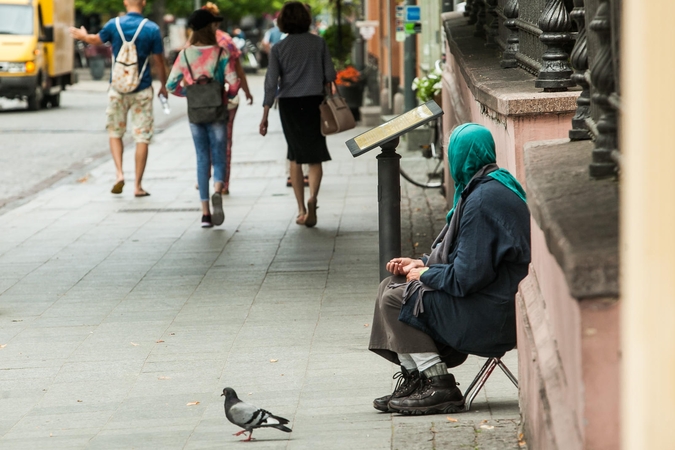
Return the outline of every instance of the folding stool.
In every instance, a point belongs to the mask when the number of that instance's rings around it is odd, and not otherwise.
[[[465,403],[464,410],[469,412],[473,401],[479,392],[483,387],[492,373],[495,367],[500,367],[512,383],[518,388],[518,381],[505,364],[501,361],[501,357],[489,357],[478,373],[467,389],[464,395]]]

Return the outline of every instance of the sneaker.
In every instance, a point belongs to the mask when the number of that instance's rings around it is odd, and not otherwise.
[[[447,375],[424,377],[421,383],[416,391],[406,397],[392,398],[389,402],[389,408],[395,412],[407,415],[415,415],[460,412],[464,409],[464,398],[462,393],[457,386],[454,376],[448,373]]]
[[[201,227],[204,228],[209,228],[213,227],[212,219],[211,215],[203,215],[201,221]]]
[[[416,370],[409,372],[403,367],[401,365],[401,371],[396,373],[393,378],[398,380],[395,388],[392,394],[377,398],[373,402],[373,407],[378,410],[384,412],[390,412],[394,411],[389,408],[389,401],[394,398],[406,397],[413,393],[418,387],[420,383],[420,379],[419,372]]]
[[[222,197],[220,193],[213,193],[211,200],[213,211],[212,213],[213,225],[220,226],[224,221],[225,215],[222,206]]]

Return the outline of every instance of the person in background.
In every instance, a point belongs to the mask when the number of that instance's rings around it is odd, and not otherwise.
[[[235,37],[242,39],[246,39],[246,35],[243,31],[242,29],[237,27],[232,30],[232,36]]]
[[[281,31],[278,25],[278,14],[273,21],[273,26],[268,29],[265,33],[263,37],[262,44],[262,50],[269,55],[273,47],[278,43],[285,38],[285,33]]]
[[[167,81],[167,88],[173,95],[186,96],[186,86],[210,79],[224,87],[229,57],[227,50],[218,45],[215,32],[217,23],[222,22],[223,18],[216,16],[205,10],[199,9],[188,18],[188,25],[192,30],[189,46],[181,51],[176,60]],[[201,227],[207,229],[224,222],[224,214],[222,206],[222,197],[226,173],[227,111],[223,107],[224,115],[211,123],[189,123],[195,146],[197,161],[197,174],[199,193],[202,206]],[[215,191],[211,199],[213,210],[212,216],[209,205],[209,181],[212,165]],[[227,92],[223,89],[222,105],[228,104]]]
[[[278,98],[281,123],[288,146],[287,157],[290,162],[291,180],[298,207],[297,224],[312,227],[317,223],[317,199],[322,177],[322,162],[331,160],[326,143],[326,138],[321,133],[320,106],[323,100],[325,91],[336,78],[336,74],[327,45],[323,39],[310,33],[311,16],[304,4],[293,0],[283,6],[278,21],[280,31],[289,34],[286,38],[272,47],[269,64],[265,80],[264,110],[259,129],[262,136],[267,135],[269,110]],[[305,206],[302,164],[309,164],[309,184],[310,196]]]
[[[219,45],[224,48],[229,52],[230,58],[226,75],[226,81],[228,85],[228,116],[227,131],[226,166],[223,195],[229,195],[229,186],[231,162],[231,156],[233,137],[233,125],[239,103],[238,91],[241,87],[250,106],[253,102],[253,98],[250,92],[245,73],[240,60],[241,52],[234,43],[231,36],[227,33],[218,28],[216,31],[216,37]],[[209,2],[201,8],[209,12],[214,16],[218,17],[220,13],[218,6],[211,2]],[[220,28],[220,22],[215,25]]]
[[[153,136],[154,128],[153,103],[153,93],[151,72],[148,66],[141,75],[140,84],[132,93],[122,94],[110,89],[108,93],[108,106],[106,110],[110,149],[116,168],[116,182],[111,190],[112,194],[121,194],[125,183],[123,168],[123,154],[124,148],[122,139],[126,131],[128,116],[130,112],[133,129],[133,136],[136,143],[135,166],[135,197],[144,197],[150,195],[142,186],[142,180],[147,161],[149,144]],[[146,4],[145,0],[123,0],[127,14],[118,18],[125,41],[130,41],[138,31],[135,43],[139,68],[144,67],[146,60],[150,57],[162,84],[157,95],[167,96],[166,83],[166,63],[163,54],[163,44],[159,26],[150,20],[141,25],[144,19],[142,13]],[[122,46],[122,38],[119,33],[115,19],[110,19],[98,34],[88,34],[85,28],[70,28],[70,33],[73,38],[94,45],[112,44],[113,54],[117,56]]]

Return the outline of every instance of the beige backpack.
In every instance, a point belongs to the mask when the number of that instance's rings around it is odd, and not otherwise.
[[[139,71],[138,57],[135,42],[143,27],[149,19],[143,19],[130,42],[126,40],[120,24],[119,16],[116,20],[116,25],[120,36],[122,40],[122,45],[116,57],[113,55],[112,79],[111,85],[114,90],[120,93],[124,94],[133,92],[139,85],[148,62],[149,56],[146,59],[141,70]]]

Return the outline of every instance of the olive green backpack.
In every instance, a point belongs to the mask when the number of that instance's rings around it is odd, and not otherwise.
[[[227,121],[228,117],[227,104],[223,102],[224,89],[224,85],[215,79],[215,70],[217,70],[223,50],[221,46],[216,62],[213,76],[209,77],[202,75],[196,80],[194,76],[187,58],[187,52],[184,52],[185,60],[190,74],[193,80],[193,84],[186,86],[186,94],[188,105],[188,118],[190,123],[199,124]]]

